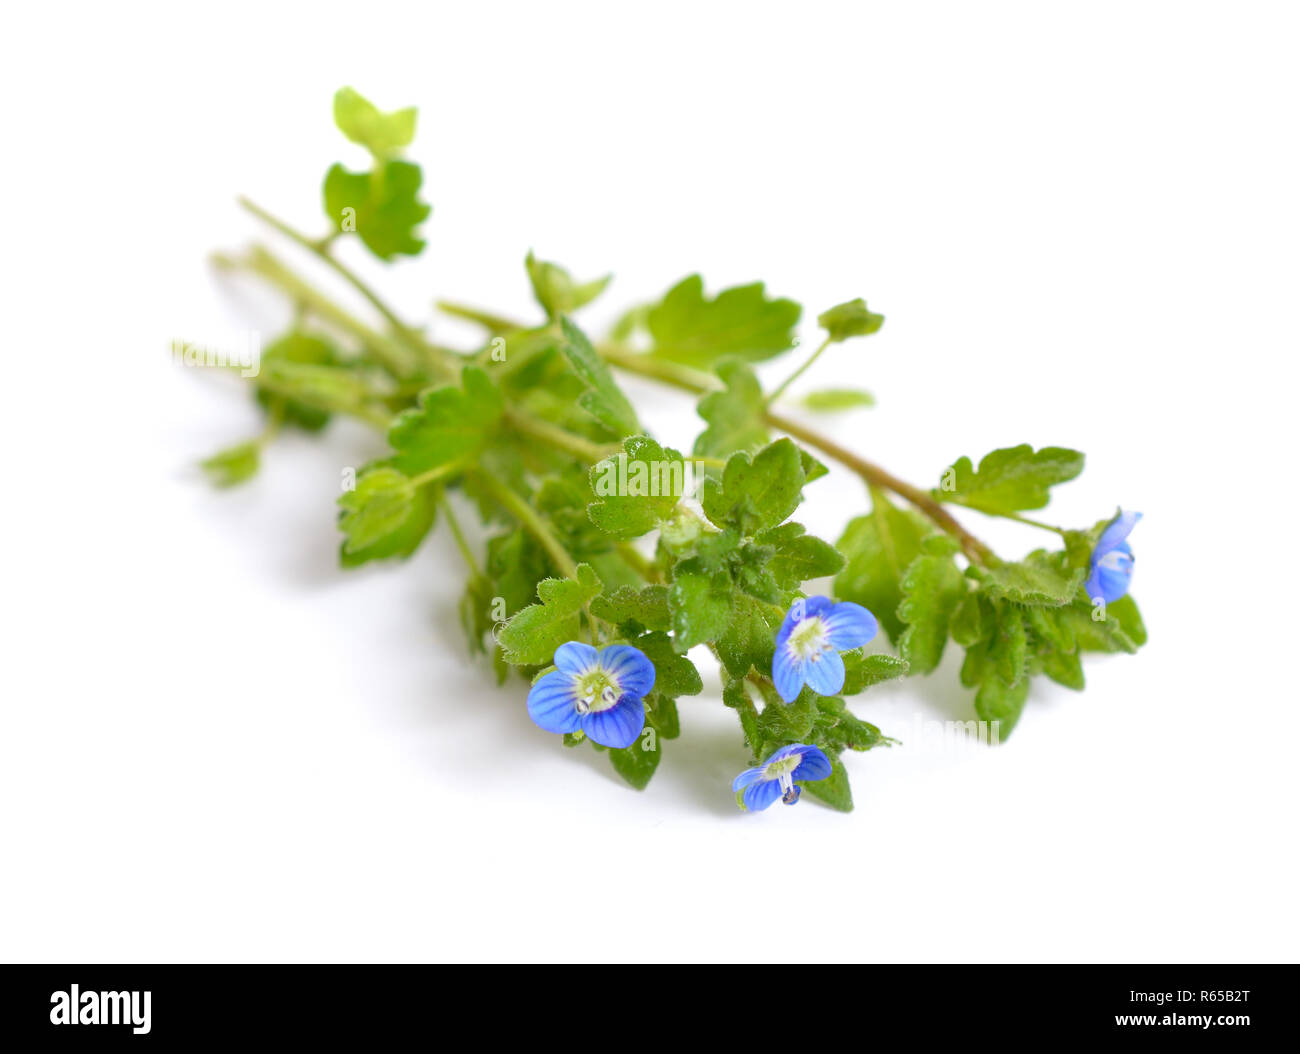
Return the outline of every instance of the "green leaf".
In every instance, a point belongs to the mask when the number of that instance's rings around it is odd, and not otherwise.
[[[600,295],[608,285],[613,276],[609,275],[584,283],[576,283],[567,270],[557,264],[537,259],[531,251],[526,258],[526,267],[535,298],[551,320],[574,312]]]
[[[1028,694],[1029,678],[1023,678],[1015,686],[1009,686],[998,676],[986,678],[981,685],[975,699],[975,707],[978,717],[989,723],[998,722],[998,739],[1003,740],[1010,736],[1020,717]]]
[[[379,159],[388,157],[413,141],[416,127],[417,109],[412,107],[384,113],[350,87],[344,87],[335,94],[333,106],[334,122],[348,139],[363,146]]]
[[[678,573],[669,587],[668,600],[677,651],[683,652],[698,644],[716,640],[726,633],[731,621],[734,588],[729,575],[723,571],[711,573]]]
[[[836,306],[822,313],[818,318],[819,325],[826,330],[830,341],[838,343],[853,337],[871,335],[879,331],[885,321],[884,316],[870,312],[864,299],[858,298]]]
[[[668,600],[668,588],[662,585],[648,585],[641,588],[621,586],[594,599],[591,603],[592,614],[620,627],[632,624],[648,630],[666,631],[671,628]]]
[[[686,656],[678,653],[671,638],[664,632],[655,631],[640,636],[631,641],[632,645],[642,651],[655,667],[654,693],[669,699],[698,695],[703,689],[703,683],[699,673],[693,662]]]
[[[854,389],[822,389],[805,394],[801,400],[802,404],[809,409],[818,412],[840,412],[858,408],[870,407],[875,405],[874,397],[868,392]]]
[[[758,719],[758,726],[765,752],[785,744],[807,741],[811,734],[817,711],[810,691],[805,689],[799,698],[790,704],[770,703],[765,706]]]
[[[644,789],[648,784],[659,764],[661,752],[655,742],[655,749],[648,749],[650,743],[655,741],[655,737],[643,737],[630,746],[622,749],[613,748],[608,751],[612,767],[629,785],[638,790]]]
[[[860,651],[844,653],[846,676],[843,695],[855,695],[876,684],[904,676],[909,672],[910,667],[906,660],[885,654],[862,655]]]
[[[767,298],[762,282],[724,290],[712,301],[704,296],[702,278],[697,274],[684,279],[670,290],[661,302],[648,312],[645,320],[653,342],[652,355],[707,372],[724,357],[735,356],[750,362],[764,361],[794,347],[794,328],[800,319],[801,307],[791,300]]]
[[[706,457],[728,457],[737,451],[751,451],[766,444],[770,437],[764,418],[766,403],[760,384],[752,369],[741,360],[731,359],[719,363],[716,371],[725,386],[722,390],[708,393],[700,399],[696,412],[709,424],[695,442],[695,454]]]
[[[744,736],[753,756],[757,759],[762,746],[762,735],[758,723],[758,714],[743,680],[738,679],[732,680],[724,676],[722,697],[724,705],[737,711]]]
[[[389,443],[397,453],[393,460],[395,466],[411,478],[447,466],[465,466],[472,463],[499,425],[504,407],[502,396],[483,370],[469,366],[463,371],[463,387],[450,386],[427,390],[421,395],[417,407],[403,412],[395,419],[388,433]]]
[[[524,608],[511,618],[499,635],[498,642],[505,651],[507,659],[514,665],[540,665],[550,663],[557,647],[578,637],[580,626],[580,613],[585,605],[601,592],[602,586],[593,569],[587,564],[579,564],[576,579],[545,578],[536,586],[540,603]]]
[[[744,593],[738,592],[733,596],[730,622],[724,633],[717,638],[716,647],[723,666],[732,677],[743,677],[753,668],[766,675],[771,673],[775,635],[783,616],[769,605]]]
[[[418,199],[422,178],[420,167],[404,161],[389,161],[370,172],[349,172],[340,164],[333,165],[326,175],[323,192],[325,214],[339,233],[355,232],[375,255],[386,261],[400,254],[414,256],[422,251],[426,242],[416,236],[415,229],[430,215],[431,207]]]
[[[200,465],[214,485],[223,488],[235,486],[255,476],[260,466],[261,443],[255,439],[231,446],[201,461]]]
[[[261,364],[264,369],[278,362],[288,362],[300,365],[323,367],[340,367],[341,357],[333,344],[321,337],[294,330],[276,340],[262,351]],[[255,387],[257,401],[268,409],[277,406],[282,421],[312,432],[321,430],[328,422],[331,416],[328,411],[269,390],[263,384]],[[349,405],[364,399],[365,393],[354,388],[347,393]],[[354,382],[350,373],[347,381]]]
[[[1041,655],[1042,670],[1053,681],[1073,690],[1080,691],[1085,687],[1085,678],[1078,652],[1062,652],[1050,650]]]
[[[1008,600],[1017,604],[1054,607],[1065,605],[1076,596],[1084,578],[1084,569],[1064,570],[1041,550],[1018,563],[1001,564],[989,570],[981,582],[981,589],[991,597]]]
[[[851,520],[836,547],[846,558],[846,565],[836,578],[834,586],[836,596],[862,605],[872,612],[892,640],[898,642],[904,626],[896,612],[902,599],[901,583],[904,573],[921,551],[921,541],[931,528],[918,514],[895,506],[879,491],[873,491],[873,505],[871,513]]]
[[[350,554],[370,547],[402,527],[413,514],[416,489],[407,476],[390,467],[381,467],[364,473],[357,481],[354,489],[343,493],[338,500],[341,510],[339,525],[345,537],[343,544],[344,552]]]
[[[747,453],[737,452],[728,459],[721,481],[710,479],[705,481],[702,498],[704,511],[711,521],[721,527],[732,526],[745,535],[778,525],[790,516],[801,501],[804,476],[799,450],[791,440],[783,438],[763,449],[751,459]]]
[[[1055,612],[1061,624],[1074,636],[1080,650],[1113,653],[1117,652],[1136,653],[1139,645],[1126,631],[1112,610],[1115,605],[1107,605],[1104,611],[1084,602],[1060,608]]]
[[[966,580],[950,556],[923,554],[913,560],[901,582],[902,599],[897,614],[906,625],[900,640],[900,652],[909,664],[912,673],[928,674],[938,666],[946,644],[951,616],[967,592]]]
[[[1106,605],[1107,613],[1118,622],[1120,629],[1137,647],[1146,644],[1149,636],[1135,600],[1131,594],[1126,595]]]
[[[641,431],[635,411],[615,381],[607,364],[597,354],[585,334],[566,317],[560,321],[564,338],[559,348],[587,390],[578,399],[578,405],[619,438]]]
[[[831,764],[832,770],[831,775],[824,779],[815,781],[799,782],[804,791],[837,811],[846,812],[852,811],[853,805],[852,796],[847,771],[838,755],[828,752],[827,756]]]
[[[648,436],[632,436],[624,441],[624,451],[592,466],[589,478],[591,489],[597,499],[587,508],[589,519],[601,530],[624,540],[639,537],[673,516],[686,488],[685,461],[680,453],[670,448],[665,449]]]
[[[968,457],[962,457],[946,470],[934,494],[939,500],[961,504],[993,515],[1042,508],[1048,504],[1051,486],[1074,479],[1084,468],[1084,455],[1077,451],[1056,447],[1047,447],[1035,452],[1029,444],[992,451],[981,460],[976,470]]]
[[[1010,605],[1004,605],[998,612],[996,632],[989,646],[989,656],[998,677],[1009,687],[1013,687],[1025,679],[1027,671],[1028,643],[1025,621],[1019,609]]]
[[[821,539],[805,533],[801,524],[787,523],[776,529],[783,533],[765,532],[758,537],[759,544],[772,545],[774,552],[768,567],[778,584],[785,588],[796,587],[809,580],[837,574],[845,565],[845,559],[833,546]]]
[[[405,559],[417,549],[434,524],[437,509],[436,486],[415,487],[411,499],[409,511],[401,523],[394,526],[365,547],[360,547],[355,537],[345,538],[340,548],[340,563],[346,569],[354,568],[370,561],[390,558]],[[362,474],[358,482],[358,491],[366,477],[377,471],[392,471],[388,463],[377,463]]]
[[[364,379],[349,368],[295,361],[278,356],[262,362],[258,378],[259,391],[267,395],[269,404],[278,398],[283,400],[286,408],[292,407],[299,421],[306,421],[309,429],[317,423],[322,427],[332,410],[358,408],[368,401],[370,393]]]

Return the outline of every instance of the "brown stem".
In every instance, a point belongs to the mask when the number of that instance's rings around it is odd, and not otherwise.
[[[802,424],[783,415],[769,411],[763,417],[770,426],[799,440],[852,470],[867,483],[889,491],[906,500],[959,542],[965,555],[974,563],[985,566],[998,562],[991,549],[967,530],[931,495]],[[612,365],[701,395],[716,389],[691,370],[645,356],[603,347],[599,351]]]

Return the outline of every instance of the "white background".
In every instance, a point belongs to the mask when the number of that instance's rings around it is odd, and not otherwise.
[[[693,4],[128,5],[14,9],[5,25],[4,298],[3,728],[0,732],[0,956],[44,960],[718,959],[769,963],[829,960],[1273,960],[1297,958],[1294,404],[1300,229],[1295,8],[1262,4]],[[859,294],[889,319],[880,336],[832,351],[811,382],[864,384],[880,407],[827,423],[850,446],[924,485],[957,456],[1024,441],[1086,449],[1089,469],[1043,515],[1082,526],[1122,505],[1142,510],[1135,587],[1152,635],[1141,655],[1093,660],[1083,696],[1036,683],[1023,724],[1000,750],[903,747],[848,757],[858,809],[847,818],[811,803],[741,816],[728,787],[747,755],[715,688],[682,704],[684,731],[645,794],[624,789],[594,752],[566,750],[527,721],[520,684],[497,690],[487,669],[468,661],[454,611],[464,569],[442,530],[406,565],[337,571],[334,500],[341,471],[378,449],[359,427],[275,444],[254,484],[215,494],[194,471],[195,460],[259,427],[237,387],[169,363],[169,340],[281,324],[283,305],[207,269],[206,253],[260,236],[232,201],[242,191],[312,231],[323,230],[317,188],[329,162],[363,160],[331,127],[330,95],[346,82],[386,107],[421,105],[417,147],[434,209],[425,256],[387,269],[347,249],[411,319],[425,319],[435,295],[530,312],[521,259],[530,247],[586,278],[612,268],[619,276],[589,325],[699,269],[713,288],[757,278],[816,312]],[[906,742],[924,722],[971,715],[951,658],[935,675],[870,692],[854,708]],[[858,481],[839,473],[813,487],[799,518],[831,537],[866,504]],[[636,386],[638,405],[661,437],[688,446],[699,422],[674,393]],[[1012,556],[1047,537],[968,514],[970,525]]]

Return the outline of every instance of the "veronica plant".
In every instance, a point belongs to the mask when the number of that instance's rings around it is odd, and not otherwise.
[[[470,651],[488,658],[500,682],[520,675],[520,706],[541,728],[608,754],[616,772],[635,788],[644,788],[679,730],[678,700],[703,691],[696,660],[710,654],[721,670],[723,703],[739,718],[735,760],[751,764],[733,786],[750,812],[797,798],[800,788],[838,810],[853,807],[843,755],[893,743],[845,703],[883,680],[934,672],[950,645],[965,651],[959,674],[978,717],[1010,735],[1039,676],[1081,690],[1086,652],[1134,652],[1147,638],[1130,585],[1134,514],[1110,514],[1083,530],[1054,527],[1026,516],[1084,468],[1082,452],[1024,444],[954,461],[929,489],[905,482],[807,424],[812,415],[854,411],[872,404],[867,392],[845,389],[790,391],[811,365],[831,348],[877,334],[885,320],[858,298],[819,314],[820,341],[771,391],[764,391],[754,366],[795,354],[802,308],[754,283],[710,294],[698,274],[683,278],[655,302],[637,305],[594,341],[574,317],[607,288],[608,276],[584,280],[529,253],[524,270],[540,309],[531,321],[444,301],[438,309],[480,328],[475,346],[449,347],[400,315],[335,252],[353,240],[383,262],[423,253],[429,211],[420,167],[402,155],[415,134],[415,110],[382,111],[348,88],[335,96],[334,120],[368,162],[359,169],[335,163],[323,178],[324,230],[305,234],[246,199],[240,204],[297,252],[322,261],[369,306],[369,319],[341,305],[266,244],[214,258],[221,271],[251,275],[287,296],[294,320],[245,374],[266,417],[266,429],[203,462],[217,483],[230,486],[251,478],[274,438],[288,428],[317,433],[341,415],[372,425],[386,439],[387,453],[347,475],[339,513],[342,566],[408,559],[434,529],[446,529],[464,557],[467,577],[459,610]],[[792,517],[833,461],[863,482],[864,508],[834,543],[811,535]],[[625,373],[651,379],[694,400],[704,427],[676,449],[653,436],[619,383]],[[999,557],[956,517],[955,510],[1008,519],[1049,532],[1054,544],[1016,560]],[[461,525],[467,510],[481,522],[480,531]],[[889,641],[898,654],[863,652]]]

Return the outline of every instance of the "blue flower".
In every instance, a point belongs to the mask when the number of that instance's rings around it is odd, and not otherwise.
[[[1134,560],[1130,546],[1126,539],[1141,518],[1142,513],[1122,512],[1108,525],[1101,535],[1090,557],[1090,573],[1085,583],[1087,595],[1095,603],[1098,599],[1110,604],[1126,595],[1130,587],[1134,566]]]
[[[556,733],[582,732],[595,742],[611,748],[626,748],[636,741],[645,724],[644,697],[654,685],[656,672],[653,663],[639,649],[626,645],[610,645],[599,650],[572,640],[558,648],[554,656],[555,670],[541,677],[531,688],[527,702],[528,715],[543,730]]]
[[[809,782],[827,778],[832,772],[831,763],[822,750],[814,746],[796,743],[777,749],[762,765],[742,771],[733,782],[733,792],[743,791],[743,806],[749,811],[761,811],[773,804],[779,796],[786,805],[796,804],[802,790],[793,781]]]
[[[772,669],[773,682],[781,698],[788,704],[798,697],[805,683],[821,696],[833,695],[842,689],[845,681],[845,668],[839,652],[858,648],[872,639],[878,631],[877,619],[865,608],[852,602],[833,603],[828,597],[817,596],[795,601],[777,634]]]

